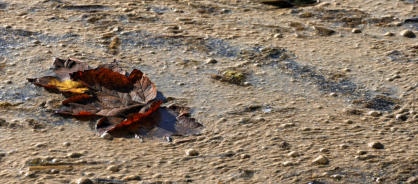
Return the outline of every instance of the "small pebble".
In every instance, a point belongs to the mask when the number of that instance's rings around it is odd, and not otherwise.
[[[382,143],[378,142],[371,142],[368,144],[370,148],[379,149],[384,149],[384,145]]]
[[[299,130],[304,131],[310,131],[313,130],[309,127],[303,127]]]
[[[349,146],[345,144],[341,144],[338,146],[342,149],[347,149]]]
[[[299,156],[299,153],[295,151],[292,151],[286,155],[290,156],[288,157],[295,157]]]
[[[227,151],[222,155],[226,157],[231,157],[235,155],[235,152],[231,150]]]
[[[68,153],[68,157],[73,158],[80,158],[83,154],[82,153],[74,152],[69,154]]]
[[[206,60],[206,63],[209,64],[216,64],[218,61],[217,60],[213,58],[210,58]]]
[[[394,36],[394,33],[390,32],[387,32],[383,35],[386,36]]]
[[[54,174],[58,174],[59,172],[59,170],[53,169],[52,169],[47,173]]]
[[[396,120],[406,121],[408,118],[407,114],[397,114],[395,117]]]
[[[141,176],[137,175],[127,175],[129,176],[125,176],[123,179],[123,180],[128,181],[140,181],[142,179]]]
[[[290,166],[295,165],[295,163],[291,161],[286,161],[281,164],[284,166]]]
[[[312,161],[313,164],[321,165],[325,165],[329,163],[328,157],[327,159],[325,156],[321,155],[319,156]]]
[[[357,154],[362,155],[368,154],[367,153],[367,151],[363,150],[359,150],[358,149]]]
[[[333,97],[337,97],[339,95],[336,93],[330,93],[329,96]]]
[[[199,154],[199,152],[193,149],[189,149],[185,151],[186,155],[189,156],[198,156]]]
[[[323,153],[325,153],[329,152],[329,150],[325,148],[320,148],[320,150],[319,151]]]
[[[286,124],[282,124],[278,127],[283,128],[287,128],[295,126],[295,124],[293,123],[284,123]]]
[[[333,174],[335,175],[331,175],[330,177],[336,179],[337,180],[341,180],[343,177],[343,175],[337,174]]]
[[[418,182],[418,176],[411,176],[413,177],[409,177],[406,182],[408,184],[417,184]]]
[[[277,38],[283,38],[283,35],[279,33],[276,34],[272,37]]]
[[[379,117],[381,114],[381,112],[377,111],[369,111],[368,114],[369,115],[373,117]]]
[[[344,123],[349,124],[353,124],[355,122],[351,120],[345,120]]]
[[[361,33],[362,31],[361,30],[357,28],[353,28],[352,31],[352,33]]]
[[[412,38],[416,37],[415,33],[413,31],[409,30],[404,30],[400,32],[400,35],[408,38]]]
[[[113,136],[106,132],[104,133],[100,136],[100,137],[107,140],[112,140],[113,138]]]
[[[93,181],[87,178],[80,178],[75,182],[78,184],[93,184]]]
[[[67,147],[71,145],[71,143],[69,142],[64,142],[63,145]]]
[[[120,169],[121,168],[117,165],[112,165],[108,167],[107,166],[107,170],[114,172],[118,172]]]
[[[241,154],[240,158],[241,156],[241,159],[247,159],[251,157],[249,154]]]
[[[45,143],[38,143],[34,146],[37,148],[47,147],[47,144]]]
[[[329,36],[335,33],[335,31],[334,30],[323,27],[317,26],[313,26],[313,28],[316,32],[318,35],[323,36]]]

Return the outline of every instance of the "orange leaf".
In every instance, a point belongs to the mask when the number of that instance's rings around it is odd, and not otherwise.
[[[162,101],[156,101],[154,102],[153,102],[150,108],[144,113],[138,113],[133,115],[126,120],[118,124],[114,127],[109,130],[108,133],[112,133],[118,131],[122,131],[135,132],[141,125],[141,123],[150,123],[149,121],[147,122],[148,119],[152,113],[156,112],[162,103]]]
[[[132,90],[133,86],[132,84],[127,77],[119,73],[118,73],[106,68],[100,68],[96,69],[81,71],[70,74],[71,78],[74,80],[79,80],[83,82],[89,86],[94,86],[97,84],[106,87],[107,89],[120,91],[125,92]]]
[[[93,99],[94,97],[89,95],[83,94],[75,96],[74,96],[67,99],[62,102],[62,105],[68,105],[70,103],[87,103]]]

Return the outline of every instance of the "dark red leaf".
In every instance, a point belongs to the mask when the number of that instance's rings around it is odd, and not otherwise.
[[[157,111],[162,103],[162,101],[155,101],[145,113],[138,113],[134,114],[129,117],[124,121],[118,124],[114,127],[109,130],[108,133],[113,134],[113,133],[126,132],[131,132],[133,133],[137,131],[139,127],[145,127],[150,128],[154,127],[156,122],[154,121],[152,116],[149,116],[153,113]]]
[[[70,103],[78,103],[83,104],[90,103],[94,98],[95,97],[88,95],[84,94],[80,94],[82,95],[73,96],[67,99],[62,102],[62,105],[68,105]]]
[[[70,75],[72,79],[78,81],[78,80],[93,88],[97,85],[106,87],[107,89],[114,90],[122,92],[129,92],[133,87],[132,83],[131,83],[127,77],[119,73],[118,73],[106,68],[99,68],[95,69],[76,72],[71,74]]]
[[[74,118],[85,121],[90,120],[94,120],[101,116],[99,116],[94,113],[83,111],[80,112],[76,114],[69,113],[65,112],[57,112],[57,114],[64,116],[74,117]]]

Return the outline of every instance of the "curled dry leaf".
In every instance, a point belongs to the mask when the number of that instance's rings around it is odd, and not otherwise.
[[[28,78],[28,81],[38,86],[42,87],[51,92],[58,93],[62,93],[66,96],[69,96],[77,94],[81,94],[86,92],[89,90],[82,83],[71,80],[69,74],[78,71],[82,71],[88,69],[88,65],[84,64],[77,60],[70,58],[66,60],[58,59],[60,58],[55,58],[54,64],[54,72],[57,76],[47,76],[35,79]]]
[[[92,69],[87,65],[77,60],[71,58],[66,60],[59,59],[55,59],[54,66],[54,71],[57,76],[48,76],[35,79],[28,79],[31,83],[44,88],[50,92],[61,93],[68,98],[62,102],[61,108],[55,112],[63,116],[73,117],[82,120],[90,120],[99,119],[96,125],[96,129],[99,134],[108,133],[114,136],[128,136],[137,135],[153,137],[167,136],[175,134],[180,135],[186,135],[198,133],[203,126],[194,119],[190,117],[189,109],[181,107],[161,107],[163,102],[156,100],[157,95],[157,91],[155,86],[146,75],[139,70],[135,69],[128,74],[115,64],[108,64]]]

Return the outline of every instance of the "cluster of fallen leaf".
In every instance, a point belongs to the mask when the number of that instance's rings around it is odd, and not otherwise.
[[[27,80],[30,82],[45,89],[50,92],[63,94],[67,99],[63,101],[60,109],[55,112],[59,115],[73,117],[82,120],[93,120],[97,119],[96,130],[101,135],[108,134],[119,137],[124,136],[159,137],[174,135],[188,135],[198,133],[203,126],[190,116],[189,108],[174,105],[163,107],[163,101],[157,98],[157,90],[155,86],[146,75],[139,70],[135,69],[129,74],[115,64],[108,64],[92,69],[86,64],[77,60],[70,58],[66,60],[56,58],[54,62],[54,70],[55,76],[48,76]]]

